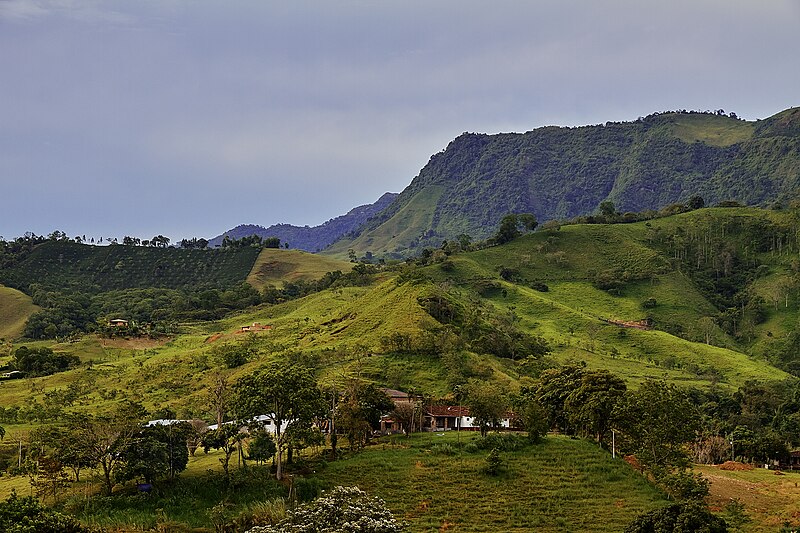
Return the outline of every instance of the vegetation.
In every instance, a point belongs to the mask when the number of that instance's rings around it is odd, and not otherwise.
[[[660,112],[628,123],[609,122],[600,125],[571,128],[543,127],[521,134],[487,134],[465,133],[453,140],[444,151],[436,154],[392,204],[365,225],[361,233],[337,242],[327,251],[342,256],[351,248],[360,256],[369,250],[377,256],[398,257],[418,252],[427,247],[436,248],[464,233],[479,241],[493,236],[502,217],[509,213],[532,213],[539,221],[560,220],[597,213],[602,203],[610,200],[622,213],[656,210],[672,204],[684,203],[693,195],[700,195],[708,205],[731,199],[743,205],[771,206],[777,202],[785,204],[795,198],[800,176],[798,126],[800,113],[795,107],[762,121],[746,122],[720,112]]]
[[[46,361],[63,356],[71,361],[65,370],[28,379],[3,381],[0,420],[7,436],[0,448],[0,468],[15,475],[0,480],[0,487],[34,487],[41,498],[61,502],[91,479],[104,494],[83,510],[66,506],[87,524],[108,525],[110,508],[120,523],[167,523],[152,504],[127,497],[136,482],[152,485],[171,506],[180,499],[175,491],[198,491],[198,475],[212,468],[214,493],[205,494],[194,518],[170,509],[168,515],[194,528],[233,523],[256,498],[275,507],[263,524],[280,522],[283,488],[239,500],[233,509],[217,503],[247,475],[268,477],[273,455],[281,476],[317,474],[295,490],[311,498],[319,488],[356,485],[385,500],[392,512],[409,520],[412,531],[443,527],[507,529],[517,522],[526,528],[593,530],[583,515],[621,530],[637,516],[662,506],[666,497],[683,502],[708,495],[709,482],[686,468],[691,462],[778,461],[799,445],[798,381],[790,375],[797,360],[792,336],[800,315],[795,286],[796,210],[767,211],[744,208],[703,208],[633,223],[566,225],[513,236],[504,245],[476,247],[469,239],[457,239],[406,262],[393,264],[352,263],[350,273],[334,272],[259,290],[246,285],[198,290],[160,288],[59,292],[40,285],[33,297],[43,310],[75,310],[49,322],[57,329],[73,318],[98,334],[0,345],[0,362],[10,368],[18,352]],[[381,414],[393,411],[379,385],[409,391],[408,412],[395,408],[397,420],[410,432],[425,407],[436,403],[467,406],[485,436],[411,434],[368,446]],[[481,494],[496,498],[510,490],[509,505],[494,522],[487,503],[478,502],[474,512],[438,493]],[[609,499],[590,504],[575,496],[586,488],[650,494],[635,504]],[[576,485],[524,499],[522,488],[543,484],[535,470]],[[514,424],[528,435],[500,435],[492,432],[509,409],[516,413]],[[270,438],[253,418],[284,411],[271,425],[294,422]],[[157,318],[176,325],[169,335],[135,336]],[[157,418],[196,420],[192,424],[142,429],[141,422]],[[592,456],[573,463],[561,458],[573,444]],[[333,425],[337,435],[327,443],[311,424]],[[635,455],[641,475],[608,452]],[[109,326],[107,319],[118,315],[130,320],[128,328]],[[545,437],[550,428],[576,439]],[[224,424],[214,431],[201,432],[211,420]],[[620,514],[612,518],[595,506],[604,505]],[[610,204],[598,216],[617,217]],[[293,273],[311,261],[301,257]],[[286,400],[294,411],[276,410]],[[245,333],[242,325],[264,324]],[[255,525],[251,515],[237,523]]]

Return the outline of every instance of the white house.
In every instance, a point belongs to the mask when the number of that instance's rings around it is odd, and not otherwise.
[[[463,406],[430,406],[426,414],[427,427],[434,431],[445,431],[458,429],[467,430],[479,430],[480,427],[475,418],[471,416],[468,408]],[[512,419],[511,415],[507,413],[500,421],[499,429],[510,429],[512,426]]]
[[[244,427],[248,429],[250,425],[263,428],[269,433],[276,434],[276,426],[275,424],[268,415],[260,415],[251,419],[244,421]],[[282,434],[286,429],[291,421],[284,421],[281,425],[280,429]],[[208,429],[214,431],[220,426],[215,424],[208,426]],[[224,422],[223,425],[233,424],[235,422],[231,421],[232,422]]]

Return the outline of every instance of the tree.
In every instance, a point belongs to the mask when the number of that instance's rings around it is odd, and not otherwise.
[[[240,425],[233,423],[226,423],[213,430],[210,430],[202,435],[201,445],[206,453],[212,449],[221,449],[224,454],[224,458],[218,459],[222,465],[226,479],[229,479],[229,464],[231,456],[237,451],[241,441],[247,436],[241,430]]]
[[[466,403],[469,408],[469,413],[480,428],[481,435],[485,437],[489,429],[498,428],[507,408],[507,403],[505,398],[495,386],[485,382],[473,382],[465,386],[466,399]]]
[[[533,444],[539,441],[546,435],[549,428],[547,411],[542,407],[536,399],[536,394],[535,389],[528,387],[522,387],[519,394],[511,402],[513,408],[517,416],[517,421],[528,434],[529,439]]]
[[[249,533],[290,533],[303,531],[312,532],[383,533],[399,533],[405,530],[405,524],[397,521],[392,515],[382,500],[371,496],[357,487],[338,487],[324,493],[321,497],[294,510],[289,512],[290,517],[276,525],[252,528]]]
[[[280,480],[283,476],[283,450],[286,445],[284,425],[301,424],[309,422],[315,417],[325,413],[325,407],[315,379],[309,368],[295,363],[288,365],[273,363],[239,379],[233,386],[233,404],[237,414],[242,419],[253,418],[264,415],[274,424],[277,449],[277,468],[276,477]]]
[[[249,459],[261,463],[265,462],[274,456],[277,449],[275,443],[275,442],[270,433],[265,430],[257,430],[251,434],[251,440],[249,441],[247,450]]]
[[[696,195],[692,195],[689,199],[687,203],[687,207],[692,210],[700,209],[705,207],[705,202],[702,196]]]
[[[404,434],[408,437],[414,430],[415,424],[419,417],[421,410],[419,405],[409,401],[396,403],[391,415],[400,426]]]
[[[614,409],[624,394],[626,389],[625,382],[617,376],[605,370],[583,371],[579,384],[566,397],[564,407],[568,417],[574,427],[581,428],[587,434],[593,435],[598,443],[602,443],[613,419]]]
[[[336,425],[347,437],[352,450],[360,449],[366,444],[373,430],[378,429],[380,425],[380,419],[382,415],[394,409],[394,404],[390,398],[373,384],[364,382],[358,379],[353,379],[348,384],[347,390],[342,401],[338,404],[336,412]]]
[[[550,427],[557,428],[568,435],[574,433],[570,418],[566,414],[565,404],[569,395],[580,386],[582,376],[584,372],[585,363],[581,365],[569,365],[557,368],[545,370],[540,376],[535,387],[535,399],[546,411]]]
[[[613,202],[609,201],[604,201],[599,204],[600,217],[601,216],[604,218],[606,222],[612,222],[617,215],[617,213]]]
[[[631,453],[635,454],[640,463],[650,470],[667,469],[686,466],[689,460],[684,446],[693,440],[699,427],[700,418],[696,408],[685,393],[672,384],[647,379],[636,391],[628,391],[619,408],[617,426],[625,438],[624,444]]]
[[[191,429],[187,423],[141,428],[119,452],[123,456],[124,464],[117,474],[117,479],[124,481],[139,478],[143,479],[146,483],[151,483],[161,477],[167,477],[173,479],[177,473],[186,469],[189,454],[185,439]]]
[[[137,404],[127,403],[118,407],[112,414],[95,417],[87,417],[81,420],[74,419],[81,431],[80,438],[86,448],[84,453],[88,453],[93,465],[100,465],[106,494],[110,495],[115,484],[113,476],[116,470],[125,460],[120,452],[126,447],[138,430],[139,421],[143,416],[143,408]]]
[[[532,231],[537,227],[538,222],[534,214],[527,213],[520,214],[508,214],[502,218],[497,232],[493,238],[495,243],[500,244],[504,244],[515,239],[521,235],[520,226],[526,231]]]

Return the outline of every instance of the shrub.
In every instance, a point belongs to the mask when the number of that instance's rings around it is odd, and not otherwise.
[[[431,447],[431,451],[435,454],[446,455],[456,455],[457,451],[456,447],[448,443],[438,443],[440,444],[435,444]]]
[[[625,533],[664,533],[695,532],[718,533],[728,533],[727,525],[724,519],[714,516],[705,505],[695,502],[688,502],[684,503],[678,503],[640,515],[626,527]]]
[[[497,475],[500,471],[502,467],[502,459],[499,454],[499,450],[494,447],[486,458],[486,472],[490,475]]]
[[[34,498],[30,496],[19,498],[13,490],[11,496],[4,502],[0,503],[0,531],[8,533],[87,533],[90,531],[72,518],[50,510],[44,507]]]
[[[649,297],[641,303],[641,307],[644,309],[651,309],[656,307],[657,306],[657,302],[655,298],[651,297]]]
[[[477,444],[473,442],[469,442],[464,446],[463,451],[466,453],[472,454],[473,453],[477,453],[480,449]]]
[[[319,496],[321,492],[321,489],[319,479],[314,477],[308,478],[299,478],[295,480],[295,489],[298,500],[302,502],[307,502],[311,501]]]
[[[405,524],[396,520],[381,499],[372,497],[357,487],[339,487],[325,493],[315,501],[302,505],[289,513],[289,518],[276,525],[252,528],[249,533],[287,533],[319,531],[358,533],[395,533],[405,530]]]
[[[547,292],[549,291],[549,287],[543,282],[539,281],[535,281],[531,284],[531,288],[537,291],[542,292]]]

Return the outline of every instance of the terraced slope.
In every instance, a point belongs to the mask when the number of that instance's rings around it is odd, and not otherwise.
[[[52,289],[72,289],[90,293],[122,289],[155,287],[160,288],[204,287],[218,288],[229,287],[245,281],[252,268],[259,253],[259,249],[249,247],[223,250],[199,250],[171,248],[153,248],[116,245],[112,246],[93,246],[59,241],[42,243],[13,266],[0,270],[0,281],[7,285],[26,291],[30,285],[35,283]]]

